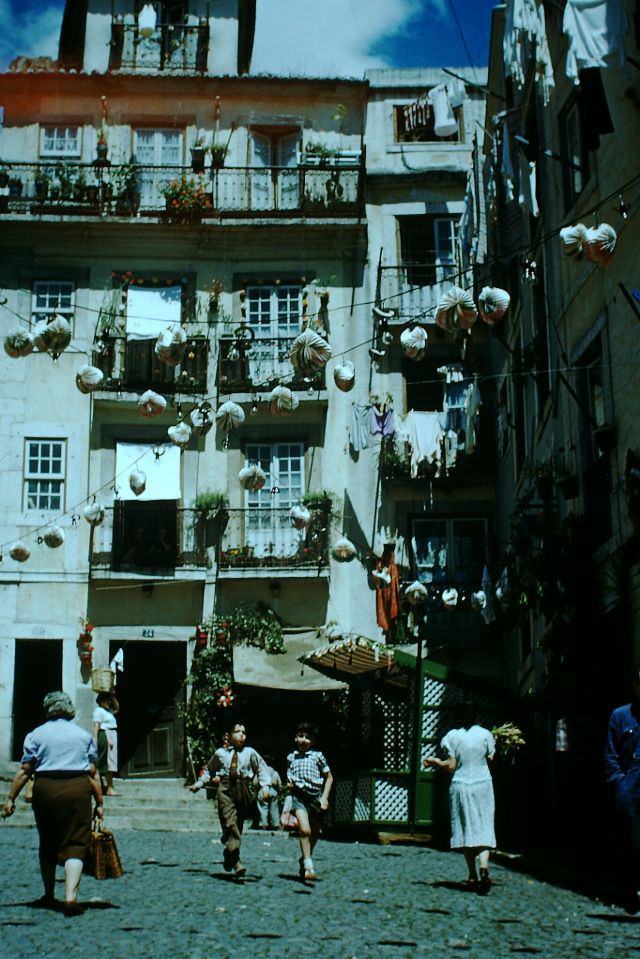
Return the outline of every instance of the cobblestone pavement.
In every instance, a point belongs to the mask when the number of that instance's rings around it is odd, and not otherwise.
[[[98,954],[113,959],[223,959],[312,956],[318,959],[368,959],[465,956],[486,959],[533,954],[549,959],[629,957],[640,953],[640,920],[608,905],[493,864],[493,888],[486,898],[464,890],[458,883],[466,874],[461,856],[428,848],[320,841],[314,859],[320,880],[311,886],[296,878],[298,845],[294,838],[280,833],[247,832],[243,842],[243,860],[248,868],[246,881],[237,884],[222,870],[220,841],[205,834],[121,831],[117,838],[126,872],[122,879],[103,882],[83,877],[79,898],[88,906],[83,915],[67,919],[62,913],[32,908],[29,903],[42,894],[37,862],[37,835],[34,829],[3,829],[0,825],[0,853],[5,872],[0,904],[0,948],[2,957],[64,959]],[[63,897],[62,882],[57,883],[57,896]]]

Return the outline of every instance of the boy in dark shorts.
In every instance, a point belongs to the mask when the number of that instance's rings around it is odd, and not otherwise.
[[[289,794],[285,800],[281,820],[282,826],[286,826],[290,812],[294,813],[298,821],[301,857],[300,858],[300,876],[306,880],[316,880],[316,876],[312,858],[312,853],[321,830],[323,816],[328,808],[328,801],[333,779],[329,766],[323,754],[315,748],[317,737],[315,728],[310,723],[301,723],[296,730],[295,741],[296,749],[287,756],[287,770],[286,777]]]

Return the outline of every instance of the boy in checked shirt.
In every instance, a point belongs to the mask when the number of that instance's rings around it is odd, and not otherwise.
[[[300,876],[309,882],[316,879],[312,857],[312,853],[321,830],[323,816],[328,808],[328,801],[333,779],[330,769],[323,754],[315,748],[317,737],[315,728],[310,723],[300,723],[294,738],[296,749],[287,756],[287,769],[286,778],[289,791],[282,810],[281,823],[284,828],[292,811],[298,821],[301,856],[299,862]]]

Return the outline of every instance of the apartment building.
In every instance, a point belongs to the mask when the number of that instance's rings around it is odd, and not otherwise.
[[[185,771],[184,681],[204,639],[198,627],[248,604],[272,609],[284,625],[287,658],[241,648],[233,669],[258,740],[287,743],[295,712],[346,677],[338,670],[329,679],[299,662],[298,656],[339,638],[422,645],[422,652],[477,675],[499,676],[499,642],[469,605],[490,551],[493,509],[489,436],[491,395],[484,397],[476,452],[459,448],[457,459],[438,469],[418,456],[412,477],[407,442],[387,416],[443,411],[444,379],[437,367],[460,364],[463,341],[477,371],[485,360],[486,330],[460,339],[434,324],[436,303],[459,273],[455,239],[474,141],[484,109],[483,74],[461,69],[455,127],[445,140],[434,132],[434,114],[412,126],[412,105],[448,79],[440,70],[375,71],[363,80],[256,77],[249,72],[255,18],[252,3],[175,3],[67,4],[57,63],[19,63],[2,77],[4,115],[0,177],[2,328],[9,354],[4,356],[6,481],[0,494],[2,621],[0,716],[5,762],[15,759],[45,690],[62,685],[74,695],[80,721],[88,724],[94,699],[90,671],[116,661],[124,774],[179,776]],[[405,601],[387,622],[376,603],[392,549],[401,586],[420,579],[430,597],[430,618],[410,616]],[[407,359],[400,335],[416,327],[429,333],[426,357]],[[458,585],[459,605],[448,611],[441,593]],[[387,426],[373,429],[374,412]]]

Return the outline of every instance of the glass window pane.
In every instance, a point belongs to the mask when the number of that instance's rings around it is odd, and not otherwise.
[[[454,581],[462,583],[479,583],[485,559],[485,526],[484,521],[472,520],[454,520],[453,525],[453,563],[452,574]]]
[[[448,547],[447,524],[446,520],[435,521],[415,520],[413,526],[412,547],[414,558],[416,578],[425,583],[443,581],[448,578],[447,547]]]

